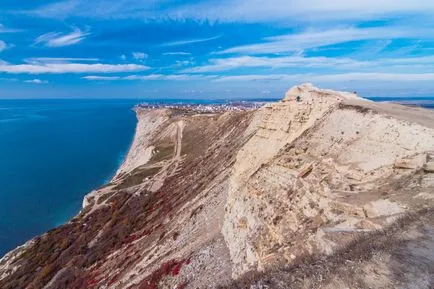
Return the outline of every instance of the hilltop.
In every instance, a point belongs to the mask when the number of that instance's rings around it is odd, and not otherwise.
[[[281,101],[264,105],[258,109],[194,114],[168,108],[136,110],[138,121],[135,138],[126,159],[110,183],[89,193],[85,198],[81,212],[68,223],[31,240],[0,259],[0,288],[267,288],[394,288],[398,287],[429,288],[434,282],[434,215],[434,112],[426,109],[368,101],[352,93],[319,89],[307,83],[290,89]]]

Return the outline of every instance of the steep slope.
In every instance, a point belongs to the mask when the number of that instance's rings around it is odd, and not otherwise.
[[[383,229],[394,222],[396,218],[407,211],[415,212],[423,208],[433,208],[434,181],[431,167],[434,159],[434,131],[418,123],[411,123],[377,112],[373,105],[354,96],[320,90],[308,86],[290,90],[282,103],[271,105],[256,133],[238,154],[228,196],[227,212],[225,219],[224,232],[234,265],[233,272],[234,278],[251,270],[264,270],[281,263],[291,263],[304,256],[315,254],[331,254],[367,232]],[[270,142],[279,146],[269,155],[265,155],[260,144]],[[287,115],[278,116],[279,122],[270,122],[268,116],[276,117],[283,108]],[[400,107],[393,112],[400,115],[406,108]],[[303,97],[301,103],[293,102],[299,96]],[[264,158],[255,163],[259,154]],[[285,123],[289,128],[284,131]]]
[[[283,288],[314,288],[381,287],[385,288],[404,287],[411,281],[415,288],[427,288],[434,283],[433,235],[434,175],[434,112],[422,109],[370,102],[350,93],[322,90],[307,84],[291,88],[282,101],[269,104],[255,111],[204,114],[166,109],[137,111],[138,124],[135,138],[127,158],[111,182],[86,196],[81,213],[68,223],[28,242],[0,259],[0,288],[210,288],[214,287]]]

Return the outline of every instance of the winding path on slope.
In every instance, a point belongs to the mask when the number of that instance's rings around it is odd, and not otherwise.
[[[166,164],[157,175],[154,176],[153,181],[150,187],[150,191],[154,192],[161,188],[164,183],[164,180],[175,172],[178,166],[178,163],[182,160],[181,155],[182,142],[183,130],[185,125],[184,121],[181,120],[177,122],[176,139],[174,151],[174,155],[171,161]]]

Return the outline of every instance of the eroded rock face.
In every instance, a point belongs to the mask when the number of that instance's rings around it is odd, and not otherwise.
[[[256,111],[200,114],[171,110],[139,110],[136,135],[127,158],[115,177],[109,184],[88,194],[83,203],[83,211],[69,223],[52,230],[10,253],[0,260],[0,288],[211,288],[220,286],[250,288],[313,288],[324,286],[328,288],[371,287],[378,283],[384,288],[407,284],[396,279],[386,261],[407,254],[409,264],[420,264],[407,275],[422,279],[419,288],[431,283],[429,269],[434,267],[431,259],[418,260],[419,255],[434,231],[432,213],[434,198],[434,126],[428,120],[434,120],[434,113],[426,110],[370,102],[350,93],[322,90],[307,84],[291,88],[281,102],[268,104]],[[361,265],[359,270],[353,271],[341,259]],[[401,218],[410,214],[411,222],[401,225]],[[374,249],[369,247],[371,235],[376,235]],[[338,280],[339,271],[348,279]],[[396,240],[386,246],[387,239]]]
[[[246,272],[253,268],[257,267],[261,253],[254,249],[254,245],[251,241],[260,236],[255,236],[263,227],[267,227],[270,220],[263,222],[258,219],[259,215],[255,210],[264,209],[257,204],[250,203],[255,197],[263,195],[262,189],[277,195],[273,184],[274,178],[269,180],[264,175],[263,180],[256,180],[250,184],[251,179],[277,156],[284,146],[294,141],[321,119],[332,111],[342,100],[344,96],[334,94],[330,95],[308,85],[292,88],[286,95],[283,101],[267,105],[256,112],[252,122],[247,130],[252,136],[238,153],[231,180],[228,194],[227,209],[223,233],[231,252],[232,259],[234,263],[234,277]],[[290,180],[291,176],[284,172],[281,177],[283,181],[296,182]],[[307,147],[297,147],[297,152],[304,152]],[[263,181],[270,181],[273,187],[268,187]],[[245,226],[239,226],[240,220],[244,220]],[[275,204],[271,204],[271,211],[274,211]],[[291,187],[296,186],[295,182]]]
[[[394,218],[407,210],[417,210],[420,206],[431,207],[432,203],[419,202],[413,199],[420,191],[424,195],[433,193],[433,186],[427,184],[414,187],[411,196],[407,195],[411,180],[423,183],[433,177],[429,174],[422,173],[421,169],[427,164],[427,152],[433,149],[434,131],[418,124],[410,123],[379,114],[375,111],[364,107],[367,101],[350,94],[320,90],[308,85],[292,88],[283,101],[261,109],[254,117],[261,118],[253,137],[238,153],[230,185],[223,232],[231,253],[233,264],[233,278],[252,270],[263,270],[280,262],[293,263],[298,257],[320,253],[331,254],[351,240],[366,232],[379,229],[393,222]],[[347,104],[349,100],[358,102],[357,106]]]
[[[167,123],[170,117],[170,111],[163,109],[150,111],[143,111],[137,110],[136,112],[138,121],[134,139],[127,156],[117,173],[115,178],[123,173],[127,173],[138,167],[147,163],[152,157],[154,147],[151,144],[157,136],[156,134],[162,130],[161,126],[166,123]]]

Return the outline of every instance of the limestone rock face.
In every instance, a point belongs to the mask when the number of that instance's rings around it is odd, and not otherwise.
[[[264,224],[258,219],[259,215],[254,210],[260,207],[259,203],[255,204],[264,194],[261,190],[271,191],[276,198],[278,193],[273,186],[274,177],[269,179],[265,176],[250,183],[254,177],[279,155],[283,148],[294,141],[321,119],[334,110],[345,96],[332,94],[317,89],[310,85],[303,85],[295,87],[288,91],[283,101],[267,105],[256,112],[247,132],[252,135],[248,142],[244,145],[237,155],[237,159],[231,179],[228,193],[227,210],[223,231],[227,243],[230,249],[234,264],[234,277],[256,267],[260,257],[256,249],[255,251],[252,237],[263,227],[269,227],[269,223],[273,219],[264,220]],[[292,168],[278,167],[275,176],[280,174],[288,189],[293,189],[301,184],[296,184],[297,178],[293,179],[286,169],[296,175],[302,170],[299,158],[285,160],[286,166],[292,166]],[[303,156],[309,147],[305,146],[294,148],[293,153]],[[247,228],[238,229],[235,224],[242,217],[246,218]],[[275,204],[271,204],[270,213],[274,214]],[[258,198],[255,198],[256,192],[258,190]],[[276,214],[277,218],[282,217]],[[282,223],[287,223],[285,219]],[[267,255],[267,250],[263,253]]]
[[[314,99],[318,99],[325,96],[329,98],[334,98],[342,100],[343,99],[352,99],[356,100],[361,98],[357,94],[349,92],[344,92],[324,89],[320,89],[314,86],[310,83],[306,83],[301,85],[295,86],[288,90],[285,94],[283,101],[303,101],[306,97],[312,101]]]
[[[362,233],[382,228],[406,210],[417,210],[421,203],[413,199],[417,191],[433,194],[433,186],[418,186],[409,196],[406,187],[411,178],[428,179],[429,175],[420,172],[426,161],[426,151],[433,149],[434,132],[421,125],[398,120],[369,109],[370,102],[353,94],[321,90],[308,84],[290,88],[282,102],[271,104],[256,112],[252,139],[238,152],[229,188],[223,232],[230,251],[233,264],[233,277],[236,278],[251,270],[264,270],[280,262],[291,263],[301,256],[320,253],[331,254]],[[403,182],[407,185],[396,190]],[[238,226],[241,219],[245,225]]]
[[[208,114],[165,109],[137,111],[138,123],[134,140],[126,160],[110,183],[89,193],[84,199],[82,212],[68,223],[37,237],[0,259],[0,288],[283,288],[429,288],[434,282],[434,249],[434,111],[391,104],[374,103],[351,93],[319,89],[310,84],[304,84],[290,89],[281,101],[267,104],[257,110]]]
[[[136,131],[134,139],[127,156],[117,173],[115,178],[123,173],[127,173],[136,168],[147,163],[152,156],[153,148],[150,144],[156,137],[156,133],[158,132],[161,125],[168,121],[170,114],[169,110],[162,109],[160,110],[155,110],[150,112],[136,111],[138,122],[136,127]]]

